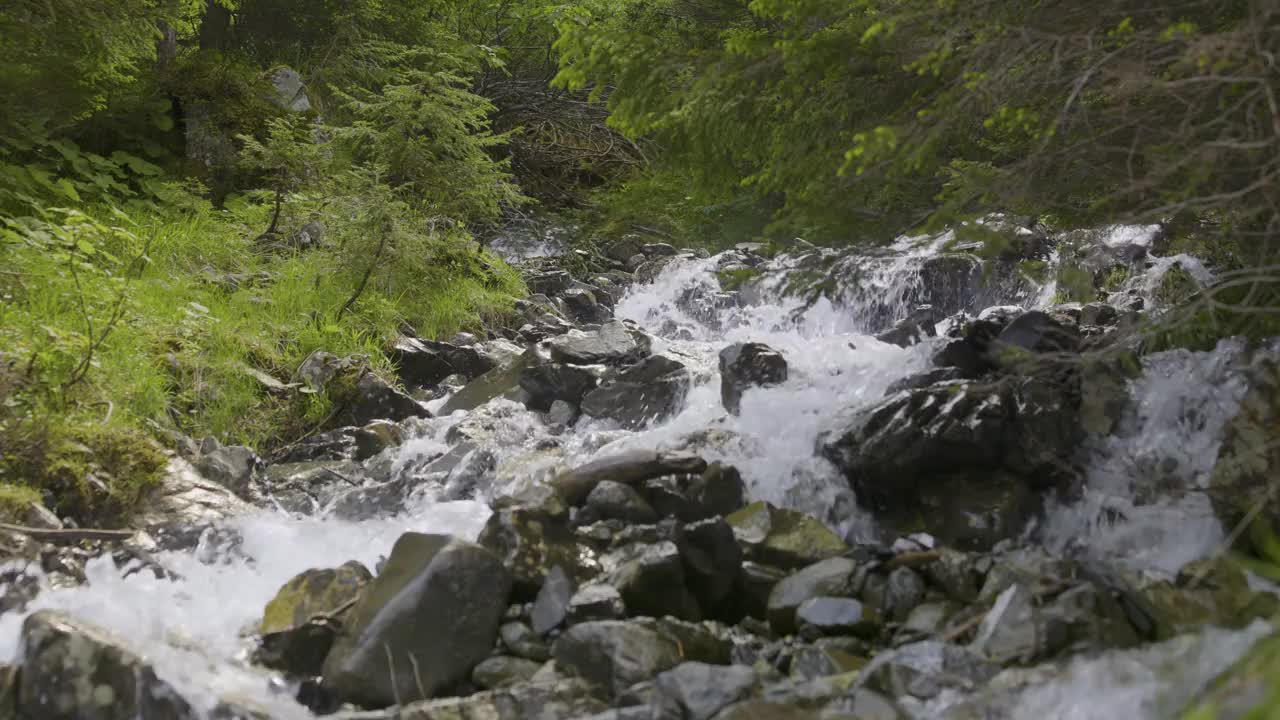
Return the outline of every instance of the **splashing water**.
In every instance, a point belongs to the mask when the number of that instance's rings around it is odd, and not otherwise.
[[[1236,363],[1244,347],[1239,341],[1223,341],[1213,352],[1170,351],[1146,357],[1143,374],[1131,383],[1131,404],[1114,435],[1093,439],[1085,449],[1088,465],[1084,495],[1077,503],[1050,506],[1042,538],[1049,548],[1062,552],[1078,546],[1088,554],[1118,560],[1133,568],[1171,574],[1187,563],[1207,555],[1222,545],[1224,533],[1205,492],[1218,452],[1225,426],[1236,413],[1248,387]]]
[[[846,481],[814,451],[818,434],[834,413],[877,402],[893,382],[929,368],[930,343],[903,350],[869,336],[910,313],[925,289],[924,264],[946,252],[955,235],[947,233],[926,238],[902,238],[886,250],[854,256],[821,251],[772,260],[752,288],[750,304],[729,300],[715,278],[724,258],[674,260],[651,284],[632,287],[615,311],[655,337],[653,350],[686,364],[694,380],[679,414],[646,430],[628,433],[604,421],[584,421],[561,435],[521,404],[499,398],[469,413],[420,421],[416,437],[400,448],[392,464],[393,474],[408,473],[457,445],[458,432],[497,456],[496,480],[474,501],[438,502],[433,491],[416,496],[415,505],[394,517],[354,523],[326,517],[298,518],[267,511],[227,523],[244,538],[235,553],[205,546],[193,553],[162,553],[156,558],[178,576],[165,580],[115,567],[109,557],[90,562],[86,586],[42,592],[27,610],[62,609],[114,631],[154,662],[159,675],[199,706],[209,708],[222,699],[249,698],[282,719],[311,718],[275,676],[250,664],[250,636],[265,606],[281,585],[300,572],[356,559],[372,567],[404,531],[440,532],[475,539],[490,513],[486,500],[588,460],[630,448],[687,449],[740,468],[754,497],[815,514],[858,541],[876,537],[875,520],[857,508]],[[1135,400],[1116,437],[1093,441],[1086,493],[1078,502],[1052,507],[1042,532],[1050,548],[1067,552],[1072,538],[1087,538],[1087,552],[1122,557],[1138,568],[1170,571],[1214,548],[1223,538],[1201,491],[1217,449],[1222,426],[1238,404],[1245,387],[1231,368],[1239,347],[1225,344],[1213,353],[1173,352],[1152,356],[1133,388]],[[1111,701],[1131,718],[1154,717],[1149,699],[1160,683],[1146,670],[1174,652],[1160,646],[1114,660],[1076,660],[1058,681],[1019,693],[1012,717],[1082,718]],[[790,374],[783,385],[746,391],[737,417],[721,408],[718,352],[730,343],[762,341],[786,356]],[[817,269],[857,278],[844,291],[809,303],[787,292],[792,275]],[[1246,635],[1208,635],[1216,669],[1243,651]],[[24,612],[0,616],[0,655],[15,658]],[[1047,304],[1054,294],[1049,288],[1020,286],[995,293],[1024,306]],[[541,254],[540,246],[525,246],[519,255]],[[1061,693],[1085,693],[1071,705]]]

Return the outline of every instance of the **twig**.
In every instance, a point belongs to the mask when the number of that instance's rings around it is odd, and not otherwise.
[[[58,544],[63,543],[72,543],[84,540],[122,541],[130,539],[136,534],[137,530],[116,530],[81,528],[59,529],[36,528],[4,523],[0,523],[0,531],[12,532],[26,535],[36,540]]]

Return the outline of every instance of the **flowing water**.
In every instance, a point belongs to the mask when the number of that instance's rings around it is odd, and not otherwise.
[[[427,487],[409,509],[394,517],[355,523],[265,511],[233,521],[244,541],[234,551],[216,546],[210,535],[194,553],[165,553],[159,558],[179,579],[163,579],[115,567],[108,557],[91,562],[85,587],[43,591],[27,610],[57,607],[111,629],[153,660],[161,676],[198,704],[210,706],[222,698],[250,698],[282,718],[311,717],[291,700],[291,688],[248,664],[249,638],[265,604],[285,581],[301,571],[356,559],[372,568],[401,532],[412,530],[476,537],[489,514],[487,500],[577,463],[627,448],[689,449],[740,467],[754,497],[812,512],[858,541],[876,538],[875,519],[858,509],[847,485],[815,451],[816,437],[833,413],[880,399],[891,383],[929,367],[930,343],[906,349],[878,342],[869,334],[906,315],[922,297],[925,265],[955,240],[950,233],[928,238],[904,238],[881,252],[855,256],[815,252],[776,259],[744,295],[749,303],[723,303],[715,271],[731,258],[682,259],[672,263],[653,283],[631,289],[615,311],[655,336],[654,350],[686,363],[696,380],[679,415],[642,432],[621,431],[603,422],[584,422],[560,435],[538,415],[509,400],[495,400],[471,412],[422,421],[394,460],[398,472],[408,472],[449,448],[449,429],[461,424],[499,459],[495,480],[476,500],[443,502]],[[1230,362],[1240,348],[1226,342],[1214,353],[1171,352],[1147,358],[1144,374],[1132,384],[1134,400],[1115,437],[1094,440],[1081,450],[1088,470],[1085,496],[1073,504],[1051,506],[1039,535],[1051,550],[1117,557],[1143,571],[1166,572],[1214,550],[1224,537],[1201,492],[1224,425],[1245,390]],[[1077,661],[1047,679],[1010,692],[1011,717],[1074,718],[1118,716],[1103,708],[1126,707],[1126,719],[1156,718],[1173,676],[1176,688],[1197,687],[1242,652],[1257,630],[1215,634],[1189,650],[1154,648]],[[781,386],[747,392],[738,417],[724,414],[719,400],[718,353],[728,343],[747,340],[767,343],[788,357],[789,379]],[[808,300],[782,292],[797,274],[824,262],[859,280],[848,289]],[[1053,300],[1052,286],[1019,279],[989,296],[990,303],[1033,307]],[[23,614],[0,615],[0,656],[15,656]],[[1180,653],[1194,657],[1172,675],[1159,668]],[[1144,229],[1111,229],[1107,237],[1131,243]],[[519,242],[500,248],[513,256],[523,253]],[[538,235],[533,254],[552,252]],[[941,712],[941,706],[917,709],[922,718]],[[1157,260],[1152,273],[1163,273],[1170,264]]]

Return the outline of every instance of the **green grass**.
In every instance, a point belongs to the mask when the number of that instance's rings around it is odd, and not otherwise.
[[[340,218],[329,218],[333,246],[304,252],[269,250],[254,240],[265,223],[265,207],[248,203],[232,204],[222,212],[193,203],[182,210],[121,216],[101,207],[86,211],[87,221],[56,220],[0,236],[0,431],[0,489],[39,488],[56,510],[86,517],[119,519],[155,476],[153,459],[137,444],[143,430],[159,425],[197,437],[212,435],[226,443],[244,443],[264,451],[293,439],[329,415],[329,397],[267,388],[245,370],[246,366],[288,383],[300,362],[314,350],[364,355],[377,372],[392,369],[383,349],[404,324],[426,337],[446,338],[461,330],[478,330],[505,315],[524,290],[517,274],[494,257],[480,254],[467,235],[406,236],[404,252],[382,261],[352,310],[339,316],[367,266],[368,253],[349,245],[358,229],[344,229]],[[86,311],[98,338],[119,306],[123,312],[80,381],[72,383],[90,340],[85,320]],[[100,471],[110,478],[94,502],[81,481],[90,471],[76,452],[87,447],[99,456]],[[85,238],[94,250],[74,273],[66,248]],[[269,276],[264,282],[227,287],[217,281],[232,273]],[[73,239],[70,245],[41,235],[47,230]]]

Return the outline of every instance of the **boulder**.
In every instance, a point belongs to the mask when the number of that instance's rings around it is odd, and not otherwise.
[[[513,507],[497,510],[491,515],[479,537],[478,543],[491,551],[500,559],[512,577],[516,599],[531,600],[535,598],[548,572],[557,565],[573,574],[578,566],[578,549],[573,532],[569,529],[566,520],[534,508]]]
[[[731,527],[722,518],[714,518],[686,525],[680,534],[678,545],[684,568],[685,584],[697,601],[705,615],[723,615],[722,609],[726,604],[742,569],[742,553]]]
[[[283,455],[275,456],[274,462],[288,463],[324,460],[353,460],[358,452],[355,434],[358,428],[344,427],[311,435],[287,448]]]
[[[800,606],[811,599],[824,596],[852,597],[856,590],[854,584],[858,566],[854,560],[842,557],[834,557],[811,565],[777,582],[769,594],[767,604],[768,620],[772,629],[779,634],[789,634],[797,631],[796,614]]]
[[[632,331],[621,321],[614,320],[603,324],[600,329],[592,332],[572,330],[546,342],[554,362],[576,365],[589,365],[606,364],[617,365],[634,362],[644,355],[646,349],[636,338]]]
[[[546,662],[550,657],[550,648],[539,635],[535,633],[528,624],[521,622],[510,622],[500,626],[499,633],[502,647],[515,656],[537,662]]]
[[[801,568],[845,553],[849,548],[843,540],[819,520],[800,512],[776,507],[760,500],[732,514],[726,519],[739,541],[753,559],[782,568]]]
[[[288,512],[313,514],[327,507],[338,497],[361,485],[364,480],[363,467],[357,463],[348,461],[329,462],[284,463],[268,466],[260,475],[258,482],[259,488],[269,499],[271,503]]]
[[[624,619],[627,614],[627,608],[619,591],[611,585],[595,582],[581,587],[571,598],[567,613],[567,623],[572,624],[595,621]]]
[[[452,344],[402,336],[396,340],[388,354],[398,370],[399,378],[406,387],[434,387],[451,375],[461,375],[471,380],[494,368],[496,364],[492,359],[484,356],[474,347],[462,347]]]
[[[442,535],[406,533],[397,540],[382,570],[352,609],[324,665],[325,685],[340,699],[372,707],[384,707],[408,701],[429,699],[469,677],[474,667],[492,651],[513,581],[499,558],[482,547]]]
[[[572,505],[580,505],[598,484],[606,480],[625,484],[636,485],[645,481],[670,475],[686,475],[704,472],[708,468],[706,461],[698,456],[682,453],[636,449],[598,459],[559,474],[552,483],[564,501]]]
[[[882,610],[891,620],[904,621],[918,605],[924,601],[926,594],[926,584],[919,574],[907,567],[898,567],[889,573],[886,584]]]
[[[215,482],[243,498],[248,496],[250,484],[255,469],[260,460],[251,448],[240,446],[221,446],[197,458],[193,463],[196,470],[206,478]]]
[[[459,411],[470,411],[500,397],[515,400],[523,399],[524,391],[519,386],[519,380],[526,367],[539,363],[541,359],[535,349],[531,347],[514,359],[496,367],[473,380],[452,396],[439,410],[440,416],[447,416]]]
[[[175,523],[198,525],[227,519],[252,511],[253,507],[226,488],[201,476],[188,462],[180,458],[173,458],[169,462],[160,484],[140,501],[139,506],[133,517],[134,522],[139,526]]]
[[[920,700],[933,699],[947,689],[963,691],[985,683],[997,674],[1000,669],[972,651],[963,647],[938,641],[923,641],[887,651],[876,657],[863,671],[869,687],[893,698],[911,697]]]
[[[603,366],[583,366],[558,363],[546,363],[527,366],[521,373],[518,381],[520,387],[529,394],[529,407],[546,413],[555,401],[562,401],[573,406],[578,405],[587,394],[598,387],[604,370]]]
[[[301,676],[318,675],[331,648],[343,619],[358,598],[361,591],[372,578],[372,574],[360,563],[352,561],[334,569],[318,569],[305,571],[284,585],[266,607],[258,630],[263,639],[257,655],[258,663]]]
[[[353,393],[345,399],[346,408],[339,418],[341,424],[363,426],[375,420],[400,421],[411,417],[422,418],[431,417],[431,413],[420,403],[373,373],[366,372],[357,380]]]
[[[309,112],[312,108],[302,77],[296,70],[288,67],[279,67],[270,73],[269,78],[274,91],[270,96],[270,100],[279,107],[294,113],[302,113]]]
[[[654,355],[626,368],[582,399],[581,411],[592,418],[613,420],[625,429],[638,430],[650,423],[664,420],[676,414],[681,407],[691,383],[691,374],[683,364],[664,356]]]
[[[586,287],[575,287],[565,290],[560,296],[569,317],[576,322],[583,323],[603,323],[610,321],[611,313],[607,307],[599,301],[595,292]]]
[[[655,717],[668,718],[675,720],[709,720],[727,706],[750,697],[758,690],[759,681],[753,669],[741,666],[720,666],[694,662],[686,662],[655,677],[652,709]]]
[[[669,540],[650,545],[638,543],[623,547],[602,558],[601,564],[607,569],[603,580],[618,590],[630,614],[657,617],[669,616],[691,620],[701,620],[701,612],[696,600],[685,585],[684,565],[678,547]]]
[[[722,517],[730,515],[746,505],[746,487],[739,471],[735,467],[713,463],[699,476],[690,480],[684,491],[685,496],[702,510],[705,517]]]
[[[636,683],[653,678],[660,673],[675,667],[683,661],[680,644],[668,634],[634,621],[596,621],[574,625],[557,640],[553,649],[557,667],[562,671],[587,680],[610,695],[619,695]]]
[[[726,410],[735,415],[739,413],[742,395],[748,389],[755,387],[765,387],[778,385],[786,381],[788,374],[788,365],[782,355],[768,346],[760,343],[738,343],[723,349],[719,354],[719,366],[721,377],[721,399]]]
[[[1074,387],[1035,377],[1010,377],[988,383],[948,382],[898,393],[870,407],[855,409],[837,418],[819,438],[819,450],[846,475],[861,504],[883,517],[887,525],[901,530],[922,527],[949,544],[983,549],[998,540],[1018,534],[1038,509],[1038,493],[1073,481],[1072,458],[1082,434],[1077,411],[1078,398]]]
[[[631,524],[647,524],[655,522],[658,516],[654,509],[636,489],[629,485],[608,480],[598,483],[587,497],[585,511],[595,520],[617,520]]]
[[[932,306],[928,305],[918,306],[908,317],[899,321],[889,330],[876,335],[876,339],[882,342],[905,348],[915,345],[926,339],[937,336],[936,326],[939,320]]]
[[[566,270],[551,270],[529,274],[524,278],[525,282],[531,293],[543,295],[550,297],[560,294],[572,285],[574,277]]]
[[[23,623],[20,656],[21,664],[17,692],[17,704],[21,718],[49,720],[194,720],[200,716],[169,684],[159,679],[153,667],[109,633],[57,611],[43,610],[30,615]]]
[[[354,460],[363,461],[373,457],[386,450],[400,445],[407,439],[405,429],[399,424],[384,420],[376,420],[355,431],[353,435],[355,446]]]

